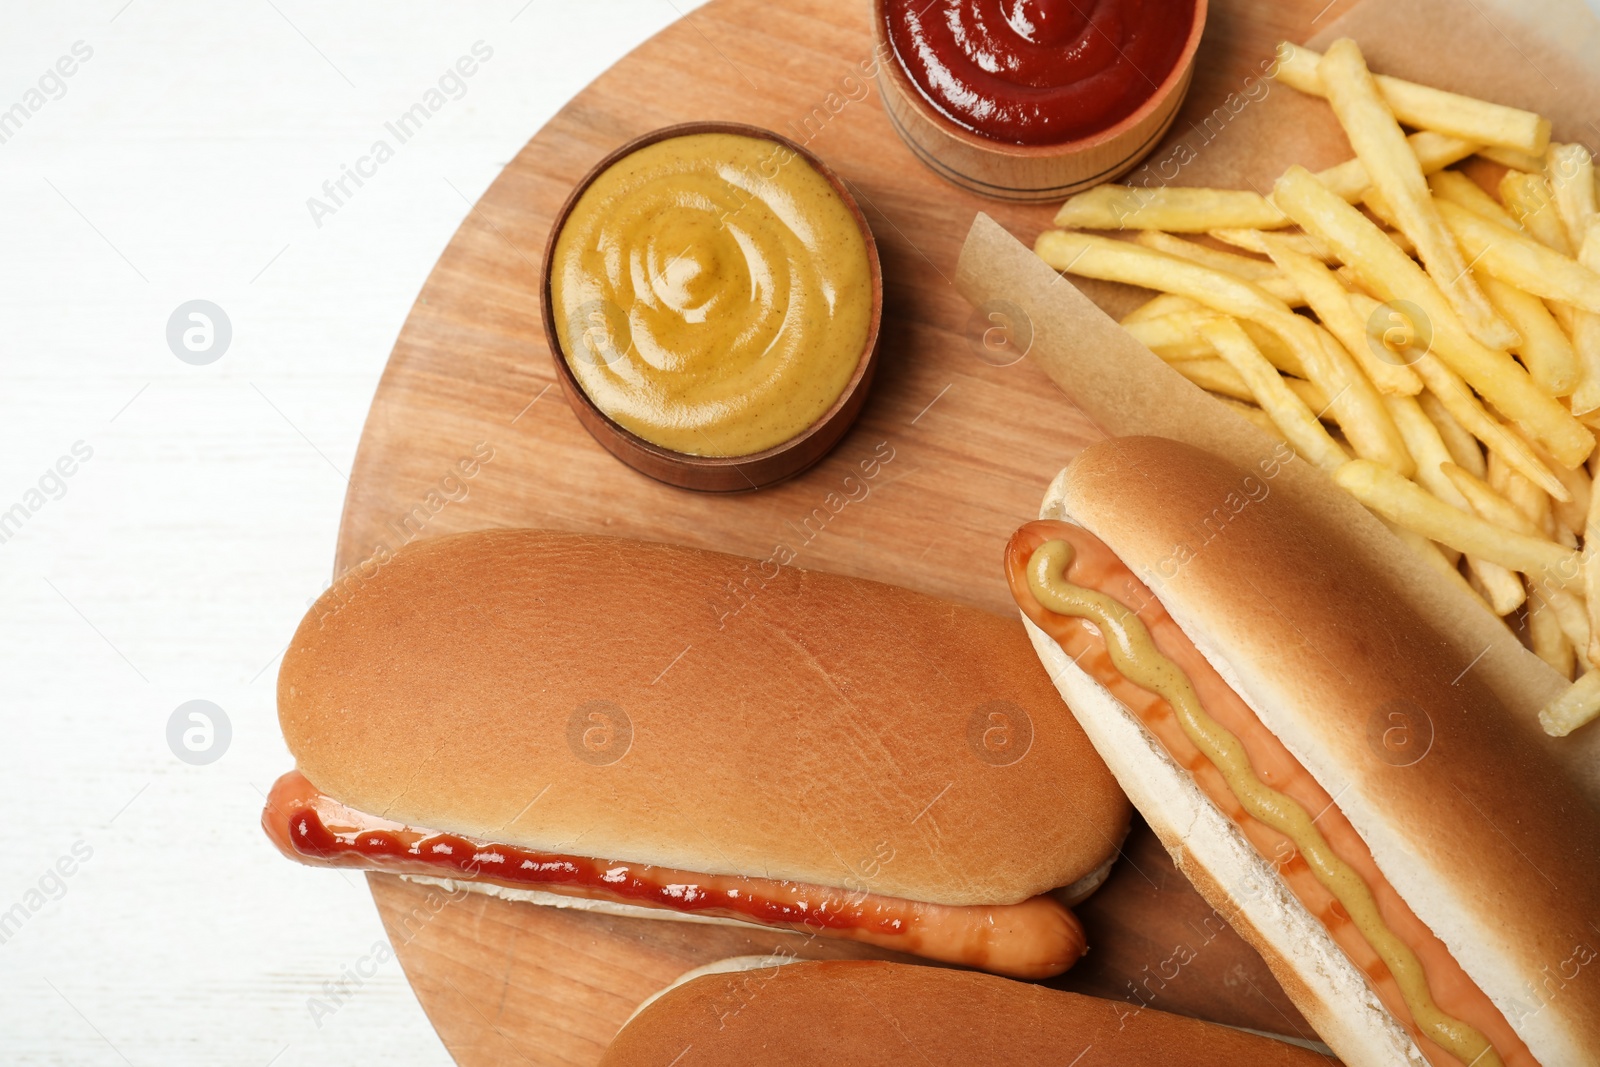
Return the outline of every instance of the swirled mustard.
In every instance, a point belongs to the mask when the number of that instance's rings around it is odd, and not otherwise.
[[[582,194],[559,232],[550,269],[551,302],[562,353],[584,393],[612,420],[647,441],[677,452],[706,456],[744,456],[775,447],[803,433],[831,408],[847,387],[865,350],[872,316],[872,267],[861,225],[832,184],[800,155],[777,142],[727,132],[674,136],[631,152],[598,175]]]

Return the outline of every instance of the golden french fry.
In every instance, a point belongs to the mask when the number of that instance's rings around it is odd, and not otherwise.
[[[1582,598],[1564,589],[1550,588],[1530,584],[1529,596],[1536,598],[1542,597],[1551,608],[1564,634],[1576,650],[1586,649],[1590,643],[1591,634],[1586,605]],[[1586,662],[1580,650],[1578,657],[1580,664]]]
[[[1587,724],[1600,714],[1600,668],[1584,674],[1564,692],[1539,713],[1539,722],[1549,736],[1562,737]]]
[[[1195,317],[1210,314],[1206,312],[1179,312],[1174,314],[1124,323],[1124,329],[1148,348],[1166,360],[1171,361],[1218,358],[1215,349],[1195,331]]]
[[[1160,293],[1145,303],[1136,308],[1120,321],[1123,325],[1140,320],[1159,317],[1181,311],[1199,310],[1200,305],[1185,297],[1169,293]]]
[[[1544,155],[1525,152],[1510,148],[1485,145],[1476,153],[1481,157],[1516,171],[1538,173],[1542,172],[1544,165]]]
[[[1523,338],[1513,351],[1520,356],[1531,377],[1540,388],[1554,396],[1570,395],[1577,383],[1579,374],[1578,357],[1571,341],[1542,300],[1487,273],[1482,273],[1477,279],[1489,300]]]
[[[1103,230],[1144,229],[1197,233],[1221,227],[1273,228],[1288,224],[1281,211],[1266,198],[1250,191],[1181,187],[1145,187],[1105,184],[1075,195],[1065,202],[1053,219],[1056,227]]]
[[[1218,356],[1198,359],[1168,360],[1169,366],[1202,389],[1245,402],[1255,403],[1255,395],[1243,378],[1228,362]],[[1320,389],[1312,383],[1298,378],[1283,377],[1284,384],[1313,412],[1325,412],[1327,407],[1326,398]],[[1332,421],[1325,413],[1319,417],[1326,421]]]
[[[1339,262],[1337,256],[1323,244],[1310,235],[1302,233],[1272,231],[1285,239],[1294,250],[1319,260],[1330,266]],[[1265,244],[1260,238],[1265,231],[1244,229],[1218,229],[1209,232],[1209,236],[1223,243],[1261,254],[1267,254]],[[1415,247],[1404,234],[1397,231],[1386,231],[1386,235],[1409,256],[1415,253]]]
[[[1528,628],[1532,651],[1566,679],[1572,680],[1575,666],[1573,648],[1560,627],[1559,621],[1548,604],[1535,596],[1528,599]]]
[[[1240,325],[1262,353],[1276,367],[1285,374],[1309,381],[1309,376],[1303,363],[1293,348],[1276,332],[1250,320],[1238,320]],[[1319,408],[1327,406],[1325,397]]]
[[[1576,247],[1570,240],[1557,208],[1555,195],[1543,173],[1527,173],[1511,170],[1503,178],[1500,185],[1501,196],[1508,210],[1537,242],[1564,256],[1575,257]],[[1552,300],[1547,302],[1549,309],[1569,338],[1575,333],[1577,309],[1566,303]]]
[[[1400,121],[1413,126],[1488,145],[1505,147],[1533,155],[1543,153],[1549,142],[1550,122],[1535,113],[1499,105],[1380,74],[1376,80],[1385,102]],[[1309,95],[1325,96],[1325,82],[1316,51],[1284,41],[1278,47],[1277,79]]]
[[[1406,475],[1412,471],[1411,460],[1376,391],[1347,355],[1340,357],[1322,343],[1323,332],[1309,319],[1297,314],[1284,303],[1247,280],[1132,243],[1073,231],[1051,230],[1040,234],[1034,251],[1056,270],[1181,294],[1235,318],[1249,319],[1278,334],[1296,352],[1309,378],[1327,394],[1335,418],[1358,455],[1377,460]],[[1348,210],[1354,210],[1342,201],[1335,201]]]
[[[1366,294],[1351,292],[1348,299],[1357,314],[1367,322],[1373,350],[1387,349],[1417,373],[1428,390],[1418,397],[1426,403],[1430,396],[1449,420],[1445,423],[1435,416],[1434,407],[1426,407],[1449,444],[1453,430],[1461,430],[1469,435],[1463,444],[1450,444],[1453,453],[1464,456],[1463,466],[1476,472],[1484,466],[1481,454],[1474,458],[1477,438],[1537,484],[1559,497],[1566,493],[1561,482],[1535,453],[1527,437],[1508,428],[1486,410],[1464,381],[1435,354],[1410,347],[1416,331],[1397,307],[1387,307]]]
[[[1542,173],[1526,173],[1513,170],[1506,173],[1500,184],[1500,194],[1507,210],[1536,240],[1564,256],[1572,256],[1574,247],[1568,239],[1564,225],[1556,208],[1554,194]]]
[[[1470,142],[1428,131],[1420,131],[1405,138],[1423,174],[1430,174],[1471,155],[1477,150],[1477,146]],[[1366,167],[1360,158],[1354,158],[1317,173],[1318,179],[1332,192],[1349,202],[1358,202],[1373,184]]]
[[[1423,411],[1416,398],[1408,396],[1387,396],[1385,402],[1417,464],[1416,481],[1442,501],[1464,512],[1472,512],[1472,504],[1445,473],[1445,467],[1456,467],[1436,426]],[[1526,600],[1522,581],[1511,571],[1497,564],[1474,557],[1468,557],[1468,565],[1476,582],[1475,589],[1497,615],[1503,616],[1513,611]]]
[[[1240,401],[1222,394],[1212,393],[1213,398],[1248,421],[1275,439],[1289,443],[1282,431],[1265,411],[1253,404]]]
[[[1209,236],[1223,243],[1263,255],[1267,254],[1266,244],[1261,240],[1263,231],[1252,229],[1239,229],[1219,228],[1208,232]],[[1288,246],[1301,253],[1316,258],[1325,263],[1337,263],[1332,251],[1308,235],[1300,233],[1274,231]]]
[[[1527,598],[1525,586],[1522,581],[1515,573],[1496,565],[1474,560],[1469,557],[1469,583],[1496,615],[1503,617],[1509,615],[1524,604]]]
[[[1558,588],[1577,579],[1581,569],[1578,554],[1544,538],[1516,533],[1447,505],[1411,481],[1376,463],[1361,458],[1346,463],[1334,475],[1336,482],[1382,516],[1417,533],[1463,552],[1529,575]]]
[[[1388,301],[1413,301],[1430,322],[1432,349],[1499,410],[1528,429],[1563,465],[1576,466],[1594,450],[1594,435],[1556,400],[1539,389],[1525,371],[1506,353],[1487,348],[1469,335],[1432,279],[1387,239],[1379,228],[1355,208],[1330,193],[1304,168],[1292,166],[1276,184],[1274,198],[1302,227],[1329,245],[1360,276],[1362,284]]]
[[[1561,480],[1571,499],[1565,501],[1546,497],[1545,505],[1558,528],[1579,535],[1584,534],[1593,490],[1592,478],[1583,467],[1568,469],[1549,461],[1548,457],[1534,444],[1535,455]],[[1516,493],[1508,491],[1507,496],[1521,505]],[[1525,508],[1532,517],[1535,511]],[[1530,484],[1530,488],[1537,491],[1537,487]]]
[[[1487,193],[1481,186],[1461,172],[1452,170],[1441,170],[1427,177],[1428,187],[1435,198],[1449,201],[1483,216],[1513,231],[1520,230],[1521,226],[1502,204]]]
[[[1350,458],[1320,424],[1316,415],[1290,388],[1234,320],[1218,315],[1202,326],[1200,332],[1240,375],[1258,404],[1274,421],[1298,453],[1325,470],[1335,471]]]
[[[1191,307],[1151,318],[1129,319],[1123,321],[1123,328],[1168,362],[1186,359],[1219,359],[1216,351],[1197,331],[1201,323],[1217,313],[1186,301]],[[1256,345],[1272,364],[1285,374],[1304,378],[1304,368],[1295,354],[1277,334],[1253,322],[1245,321],[1240,324]]]
[[[1416,462],[1416,481],[1446,503],[1463,511],[1470,511],[1470,503],[1441,469],[1444,464],[1455,464],[1435,424],[1428,417],[1414,396],[1385,396],[1385,404]]]
[[[1380,357],[1372,351],[1364,322],[1353,311],[1346,288],[1320,260],[1298,253],[1276,233],[1261,233],[1264,247],[1287,279],[1301,292],[1326,329],[1344,346],[1380,392],[1393,395],[1414,395],[1422,390],[1422,382],[1413,370],[1401,363]]]
[[[1552,536],[1553,530],[1546,521],[1550,511],[1552,501],[1548,494],[1511,466],[1502,454],[1490,452],[1487,462],[1487,473],[1481,479],[1511,503],[1532,522],[1535,529],[1547,536]],[[1510,432],[1524,441],[1541,464],[1554,473],[1552,464],[1546,463],[1547,455],[1535,445],[1527,441],[1526,436],[1517,428],[1510,428]],[[1570,494],[1566,479],[1558,479]]]
[[[1600,409],[1600,315],[1592,310],[1577,309],[1572,316],[1572,343],[1579,367],[1579,381],[1572,393],[1570,403],[1574,414],[1580,415]],[[1592,218],[1579,244],[1578,264],[1600,274],[1600,219]]]
[[[1558,214],[1564,224],[1571,247],[1580,248],[1590,223],[1597,214],[1595,178],[1592,156],[1587,148],[1580,144],[1551,144],[1546,160],[1546,177],[1554,194]]]
[[[1279,298],[1292,307],[1305,304],[1305,300],[1297,286],[1272,263],[1204,246],[1158,230],[1143,230],[1134,239],[1136,243],[1253,281],[1265,291]]]
[[[1488,449],[1491,457],[1498,456],[1552,496],[1563,499],[1569,495],[1564,485],[1533,451],[1526,440],[1489,413],[1472,393],[1463,380],[1430,353],[1413,364],[1430,392],[1451,415]]]
[[[1468,502],[1471,511],[1487,521],[1512,531],[1534,537],[1544,537],[1543,531],[1539,529],[1530,517],[1488,483],[1453,463],[1441,464],[1441,471]]]
[[[1590,507],[1584,529],[1583,570],[1583,584],[1590,626],[1590,641],[1588,645],[1577,649],[1592,665],[1600,661],[1600,538],[1592,538],[1588,532],[1600,529],[1600,494],[1591,493]]]
[[[1478,441],[1432,391],[1426,391],[1417,397],[1419,405],[1437,428],[1454,462],[1481,477],[1486,473],[1486,461],[1481,447]]]
[[[1464,250],[1481,269],[1525,290],[1548,299],[1559,300],[1590,311],[1600,311],[1600,274],[1526,236],[1512,232],[1450,202],[1436,202],[1438,211]]]
[[[1423,174],[1396,119],[1385,102],[1356,42],[1344,37],[1332,43],[1319,64],[1319,73],[1326,97],[1374,185],[1393,213],[1397,228],[1412,239],[1427,270],[1472,335],[1489,348],[1507,348],[1519,340],[1513,328],[1496,314],[1471,274],[1462,251],[1445,226]]]
[[[1192,359],[1170,362],[1170,366],[1193,384],[1209,392],[1244,402],[1253,402],[1254,398],[1248,386],[1233,367],[1219,357],[1203,359]]]
[[[1133,239],[1135,243],[1186,259],[1254,281],[1272,277],[1281,277],[1281,271],[1267,260],[1216,249],[1159,230],[1146,230],[1138,233]]]

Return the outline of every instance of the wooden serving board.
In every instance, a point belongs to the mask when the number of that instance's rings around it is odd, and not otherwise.
[[[862,69],[872,58],[868,0],[713,0],[631,53],[580,94],[525,146],[469,214],[422,289],[378,387],[352,475],[337,553],[337,572],[415,538],[489,527],[549,527],[676,542],[766,558],[780,542],[797,552],[797,565],[884,580],[1009,615],[1015,613],[1001,574],[1001,550],[1014,527],[1032,517],[1053,473],[1100,433],[1027,360],[1003,367],[979,357],[982,320],[950,285],[958,250],[976,211],[987,211],[1027,242],[1048,223],[1052,208],[990,202],[960,191],[924,169],[896,138]],[[552,218],[572,185],[615,145],[661,125],[706,118],[754,123],[805,143],[847,179],[881,246],[886,298],[882,361],[862,418],[829,458],[796,480],[758,494],[703,496],[657,484],[618,463],[586,434],[563,400],[541,327],[538,267]],[[374,874],[370,886],[407,975],[449,1050],[461,1064],[592,1064],[635,1006],[687,969],[728,955],[793,951],[806,956],[881,955],[856,945],[732,927],[619,918],[457,895]],[[1092,954],[1053,985],[1233,1024],[1314,1038],[1258,958],[1197,895],[1144,826],[1137,824],[1110,882],[1082,908]],[[1301,40],[1338,13],[1345,0],[1214,0],[1190,98],[1174,129],[1183,132],[1235,91],[1281,38]],[[627,635],[620,619],[615,649],[626,656]],[[860,462],[874,455],[880,461],[868,479]]]

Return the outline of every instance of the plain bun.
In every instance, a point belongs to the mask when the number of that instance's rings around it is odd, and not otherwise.
[[[729,972],[705,974],[670,989],[644,1008],[623,1028],[601,1060],[602,1067],[732,1067],[736,1065],[944,1065],[1001,1064],[1011,1067],[1158,1067],[1182,1064],[1192,1067],[1327,1067],[1333,1061],[1311,1050],[1261,1036],[1152,1010],[971,972],[871,961],[800,962],[785,965],[757,960]]]
[[[316,787],[353,808],[384,818],[539,850],[721,874],[787,879],[949,905],[1010,904],[1079,881],[1115,856],[1130,817],[1129,803],[1055,692],[1016,621],[884,584],[783,566],[766,572],[744,558],[664,544],[531,530],[498,530],[427,540],[403,549],[350,589],[335,586],[306,616],[284,658],[278,684],[282,732],[303,773]]]

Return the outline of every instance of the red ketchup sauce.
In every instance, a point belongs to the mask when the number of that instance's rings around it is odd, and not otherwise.
[[[356,812],[316,790],[297,770],[282,776],[274,786],[262,822],[268,834],[286,855],[303,863],[489,882],[510,888],[534,889],[777,925],[833,929],[864,927],[886,934],[901,933],[912,921],[915,902],[794,882],[693,873],[662,867],[543,852],[408,827]]]
[[[997,141],[1027,145],[1054,145],[1103,132],[1129,116],[1152,96],[1175,67],[1193,28],[1195,0],[884,0],[888,37],[896,59],[923,95],[943,115],[968,130]]]
[[[1044,978],[1068,969],[1085,950],[1082,927],[1069,908],[1046,894],[1010,905],[942,905],[850,889],[766,878],[696,873],[656,866],[545,852],[412,827],[359,812],[322,793],[297,770],[276,781],[262,816],[263,829],[283,854],[302,863],[474,881],[820,933],[1025,978]]]

